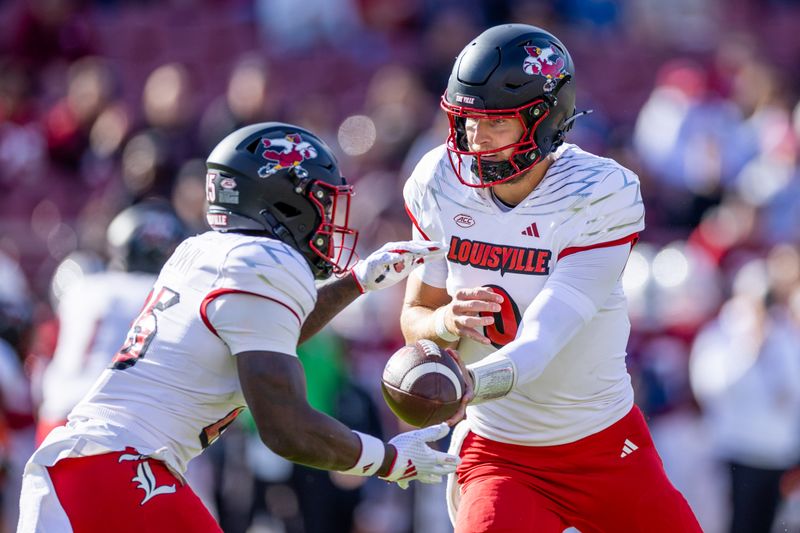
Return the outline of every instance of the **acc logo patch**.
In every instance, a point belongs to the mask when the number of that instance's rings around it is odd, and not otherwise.
[[[467,214],[459,214],[454,217],[455,223],[460,227],[464,228],[468,228],[474,226],[475,222],[474,218]]]

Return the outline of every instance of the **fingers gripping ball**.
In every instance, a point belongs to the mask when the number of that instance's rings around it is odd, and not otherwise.
[[[413,344],[405,346],[394,353],[385,366],[382,378],[382,390],[385,401],[398,418],[413,426],[421,427],[439,423],[448,419],[457,412],[466,385],[457,363],[451,356],[443,352],[433,341],[421,340]]]

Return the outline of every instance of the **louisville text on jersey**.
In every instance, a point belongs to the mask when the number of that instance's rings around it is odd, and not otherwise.
[[[501,272],[501,276],[507,273],[515,273],[533,275],[548,275],[550,271],[550,262],[552,255],[551,250],[500,245],[460,238],[452,235],[447,257],[449,261],[464,265],[470,265],[476,268]]]

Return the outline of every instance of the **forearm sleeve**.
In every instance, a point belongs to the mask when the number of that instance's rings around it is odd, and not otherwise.
[[[515,384],[529,382],[536,379],[550,362],[586,323],[590,321],[609,296],[618,282],[628,257],[631,246],[627,245],[583,251],[569,256],[560,261],[547,283],[524,313],[519,333],[516,339],[476,365],[482,365],[508,358],[513,362],[516,371]]]

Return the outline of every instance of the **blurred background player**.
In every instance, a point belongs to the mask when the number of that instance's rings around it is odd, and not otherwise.
[[[32,433],[34,426],[34,411],[30,387],[25,375],[23,361],[30,342],[32,322],[32,302],[29,287],[20,265],[11,257],[0,250],[0,531],[12,531],[17,517],[17,506],[14,501],[19,495],[24,464],[21,460],[33,451]]]
[[[688,504],[669,481],[634,396],[625,361],[630,324],[620,280],[631,249],[644,227],[644,208],[637,175],[610,159],[597,157],[564,140],[578,114],[575,107],[575,69],[567,49],[556,37],[539,27],[511,23],[487,29],[466,46],[457,59],[441,104],[451,123],[446,144],[428,152],[418,164],[403,191],[415,234],[448,247],[447,257],[431,261],[408,281],[402,324],[407,343],[426,337],[458,348],[474,382],[474,398],[454,436],[450,451],[463,457],[449,497],[456,532],[527,531],[559,533],[570,525],[585,531],[702,531]]]
[[[70,286],[58,301],[59,334],[55,353],[43,376],[42,385],[42,398],[37,429],[37,443],[41,442],[53,428],[64,424],[69,413],[110,363],[153,286],[161,268],[177,246],[186,236],[183,225],[166,202],[146,201],[124,209],[111,221],[107,233],[108,270],[85,275]]]
[[[375,437],[355,431],[308,405],[304,373],[296,355],[297,345],[325,325],[336,313],[363,293],[395,284],[426,258],[442,252],[427,243],[390,243],[355,265],[357,232],[348,226],[352,189],[340,174],[335,158],[323,141],[302,128],[282,123],[263,123],[242,128],[224,138],[208,157],[207,197],[210,231],[184,241],[164,266],[122,346],[86,396],[69,414],[67,425],[53,429],[26,465],[21,498],[19,531],[62,530],[222,530],[183,478],[188,463],[217,439],[245,408],[249,406],[262,441],[275,453],[294,462],[359,476],[377,476],[405,487],[414,480],[433,484],[455,469],[457,458],[426,445],[450,433],[446,423],[400,434],[387,443]],[[317,289],[314,280],[325,280],[335,273],[344,277]]]

